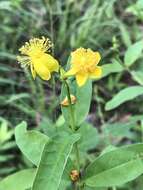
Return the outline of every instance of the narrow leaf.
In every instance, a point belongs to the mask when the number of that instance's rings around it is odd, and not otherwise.
[[[135,61],[139,58],[140,58],[143,48],[143,41],[141,41],[143,40],[139,41],[129,47],[125,54],[125,58],[124,59],[125,65],[129,67],[130,66],[134,63],[135,63]]]
[[[105,109],[107,110],[111,110],[117,107],[125,102],[133,99],[137,97],[138,96],[143,94],[143,87],[139,86],[131,86],[133,87],[128,87],[122,90],[114,96],[111,100],[106,103]]]
[[[116,73],[120,72],[124,70],[123,66],[116,60],[114,58],[113,63],[108,64],[104,64],[102,67],[103,71],[102,78],[106,77],[107,76],[112,73]]]
[[[132,71],[131,73],[133,78],[138,84],[143,85],[143,72],[139,71]]]

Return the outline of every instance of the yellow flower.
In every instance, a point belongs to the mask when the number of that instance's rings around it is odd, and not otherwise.
[[[22,56],[17,56],[18,62],[20,63],[24,66],[30,66],[32,75],[35,80],[36,75],[38,75],[44,80],[49,80],[51,77],[51,73],[55,71],[56,72],[58,72],[59,66],[59,64],[57,60],[48,53],[47,53],[52,46],[52,44],[50,40],[48,38],[42,37],[41,39],[37,38],[34,38],[30,40],[31,41],[25,43],[25,45],[20,48],[19,51],[21,52]]]
[[[84,85],[88,78],[95,79],[101,77],[102,73],[102,68],[99,66],[97,66],[101,58],[99,52],[94,52],[90,49],[89,49],[80,48],[75,51],[71,53],[71,60],[70,65],[71,63],[71,69],[64,75],[66,76],[70,76],[75,75],[77,83],[80,86]]]

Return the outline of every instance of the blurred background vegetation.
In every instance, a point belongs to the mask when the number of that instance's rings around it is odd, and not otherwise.
[[[108,141],[114,145],[118,145],[127,144],[133,142],[141,142],[141,131],[142,123],[137,121],[142,120],[143,107],[142,105],[143,97],[137,98],[134,101],[126,103],[111,111],[105,111],[105,105],[117,92],[126,87],[139,84],[143,86],[143,74],[142,55],[128,70],[124,65],[124,55],[130,45],[142,40],[143,36],[143,0],[63,0],[0,0],[0,97],[0,177],[4,177],[11,173],[27,166],[30,164],[21,154],[16,147],[13,136],[14,126],[23,120],[27,121],[30,127],[37,127],[41,130],[46,131],[46,127],[52,125],[58,118],[58,122],[62,122],[61,114],[59,105],[60,83],[56,78],[47,83],[42,81],[38,78],[34,82],[28,69],[22,70],[16,60],[19,47],[26,41],[33,37],[38,37],[45,36],[50,38],[54,44],[54,48],[52,52],[57,59],[60,60],[60,64],[65,65],[69,56],[71,51],[79,47],[91,48],[100,52],[102,56],[101,65],[105,66],[106,72],[101,80],[95,82],[93,88],[93,97],[90,112],[87,119],[93,126],[97,128],[102,139],[104,130],[108,137]],[[143,186],[142,177],[120,189],[128,189],[141,190]],[[99,143],[95,152],[100,152],[103,148],[105,143]],[[54,83],[57,86],[54,88]]]

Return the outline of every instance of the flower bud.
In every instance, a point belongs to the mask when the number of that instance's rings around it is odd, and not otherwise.
[[[79,178],[79,172],[76,170],[72,170],[70,174],[70,177],[73,182],[76,182]]]
[[[65,98],[61,103],[62,106],[69,106],[69,101],[67,95]],[[70,96],[71,100],[71,104],[75,104],[76,102],[76,97],[75,96],[71,94]]]

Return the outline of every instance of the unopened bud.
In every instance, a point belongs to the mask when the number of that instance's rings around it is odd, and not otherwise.
[[[70,174],[71,179],[74,183],[75,182],[79,179],[79,172],[76,170],[72,170]]]
[[[69,103],[70,105],[67,95],[65,98],[61,103],[62,106],[69,106]],[[71,100],[71,104],[75,104],[76,102],[76,97],[75,96],[71,94],[70,96]]]

